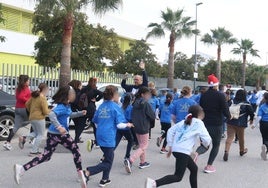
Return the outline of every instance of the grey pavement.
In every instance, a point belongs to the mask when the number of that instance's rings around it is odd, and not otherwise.
[[[214,164],[218,171],[213,174],[204,174],[202,171],[208,158],[208,153],[200,156],[197,163],[199,167],[198,182],[199,188],[264,188],[268,187],[268,162],[260,160],[261,137],[258,127],[252,131],[249,127],[246,131],[246,145],[249,151],[243,158],[239,156],[238,144],[232,144],[228,162],[222,161],[225,139],[222,140],[220,151],[218,156]],[[27,143],[23,151],[18,148],[18,138],[14,138],[13,143],[13,151],[6,151],[2,148],[3,142],[0,142],[0,188],[54,188],[77,188],[81,186],[76,182],[77,178],[77,174],[72,159],[72,155],[61,148],[53,155],[51,160],[36,167],[28,171],[23,177],[19,186],[15,184],[13,177],[13,165],[16,163],[23,164],[29,161],[31,158],[27,156],[30,150],[30,145]],[[133,173],[130,175],[126,174],[123,164],[123,159],[126,146],[126,141],[122,141],[115,153],[115,158],[110,177],[112,183],[107,188],[143,188],[146,177],[157,178],[174,173],[174,158],[167,159],[165,155],[159,153],[159,149],[155,143],[160,131],[159,122],[153,130],[152,138],[147,155],[147,161],[151,162],[151,167],[142,170],[138,169],[138,160],[133,167]],[[84,168],[90,165],[96,165],[103,154],[100,149],[94,149],[90,154],[86,150],[86,144],[84,143],[79,145],[82,155],[82,163]],[[189,171],[186,172],[182,182],[172,184],[164,187],[168,187],[173,188],[178,187],[182,187],[186,188],[190,187],[189,180]],[[88,187],[98,187],[98,183],[101,178],[101,174],[91,177]],[[83,133],[83,139],[93,138],[92,134]],[[24,128],[18,132],[22,134],[29,130]],[[71,133],[73,136],[74,132],[72,129]]]

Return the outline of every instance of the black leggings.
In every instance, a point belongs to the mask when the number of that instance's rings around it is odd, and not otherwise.
[[[168,175],[160,179],[156,180],[156,183],[157,187],[181,181],[187,168],[190,170],[190,180],[191,188],[197,188],[197,178],[198,168],[197,166],[190,156],[182,153],[174,152],[173,153],[173,154],[176,159],[176,167],[174,175]]]
[[[212,139],[212,148],[209,156],[208,163],[206,164],[211,165],[212,165],[218,154],[221,140],[222,132],[222,126],[208,126],[206,127]]]
[[[23,166],[26,171],[33,167],[34,167],[44,162],[46,162],[50,160],[52,155],[55,151],[58,144],[60,144],[72,152],[73,156],[73,158],[77,171],[82,170],[81,157],[79,149],[77,145],[69,134],[63,135],[54,134],[48,133],[47,135],[47,139],[45,148],[44,149],[44,153],[40,156],[38,156],[34,158],[29,162],[24,165]]]
[[[134,129],[135,128],[132,128],[130,129],[132,134],[134,143],[135,145],[139,145],[137,138],[136,133]]]
[[[74,139],[76,143],[79,143],[80,139],[80,137],[82,133],[83,132],[86,125],[86,117],[81,117],[77,118],[74,118],[73,121],[75,125],[75,139]]]
[[[262,137],[263,144],[267,147],[267,151],[268,149],[268,122],[261,121],[260,124],[260,130]]]
[[[161,137],[162,137],[163,140],[164,138],[163,147],[164,148],[165,148],[167,144],[166,138],[167,134],[168,131],[171,126],[171,123],[167,123],[161,122],[161,130],[164,131],[164,132]]]

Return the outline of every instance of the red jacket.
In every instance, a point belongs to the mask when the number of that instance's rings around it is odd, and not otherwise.
[[[14,107],[19,108],[26,108],[25,103],[29,100],[31,96],[31,92],[29,88],[30,87],[26,87],[19,92],[19,94],[16,90],[16,106]]]

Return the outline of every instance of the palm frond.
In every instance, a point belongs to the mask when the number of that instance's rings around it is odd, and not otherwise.
[[[162,27],[160,27],[162,26],[158,24],[154,26],[151,31],[147,34],[146,39],[153,37],[157,38],[161,38],[161,37],[165,36],[165,33]]]
[[[203,43],[211,45],[211,44],[215,44],[215,42],[210,34],[208,34],[208,33],[204,35],[201,39],[201,40]]]
[[[112,10],[116,10],[119,9],[119,8],[122,4],[123,3],[122,0],[90,0],[90,1],[92,5],[93,10],[95,14],[102,15],[108,11]]]

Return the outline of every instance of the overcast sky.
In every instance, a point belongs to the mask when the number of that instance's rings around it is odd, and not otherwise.
[[[267,61],[268,49],[268,25],[266,19],[268,18],[267,1],[263,0],[202,0],[198,1],[194,0],[123,0],[123,6],[117,11],[107,13],[107,15],[102,17],[96,17],[91,14],[90,8],[84,9],[89,15],[89,22],[94,23],[100,22],[103,25],[114,28],[116,32],[127,37],[138,39],[145,38],[148,31],[147,26],[150,22],[160,22],[160,11],[169,7],[173,9],[184,9],[184,16],[190,16],[195,20],[195,4],[200,2],[204,3],[198,7],[198,27],[200,30],[202,35],[219,26],[224,27],[233,33],[237,39],[246,38],[253,40],[255,44],[255,48],[259,50],[259,54],[262,58],[256,58],[248,57],[248,61],[264,65]],[[158,59],[162,62],[166,59],[168,51],[168,34],[167,37],[163,39],[149,39],[148,41],[152,46],[153,52],[157,55]],[[194,53],[194,37],[177,41],[175,49],[176,51],[180,51],[190,56]],[[216,56],[216,46],[212,46],[208,47],[200,42],[200,37],[199,35],[197,51],[211,56],[215,58]],[[0,2],[4,2],[25,8],[33,7],[32,2],[34,0],[0,0]],[[234,56],[230,52],[235,45],[229,46],[224,45],[222,48],[222,59],[242,59],[239,55]]]

